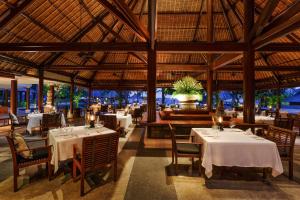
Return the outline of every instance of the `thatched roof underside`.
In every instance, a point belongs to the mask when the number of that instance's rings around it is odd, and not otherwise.
[[[121,43],[128,42],[133,43],[144,42],[131,28],[112,13],[103,7],[100,0],[66,0],[62,1],[48,0],[0,0],[0,43],[24,43],[31,42],[36,43],[71,42],[82,43],[86,42],[99,43]],[[75,77],[75,83],[85,86],[91,85],[95,88],[121,89],[137,89],[146,87],[147,73],[147,52],[101,51],[77,52],[73,51],[67,52],[55,52],[39,51],[33,52],[9,51],[0,53],[0,73],[24,74],[38,76],[38,69],[45,65],[45,78],[70,82],[71,77]],[[208,42],[208,12],[206,4],[208,0],[157,0],[157,42]],[[300,51],[275,51],[271,52],[255,51],[255,76],[257,88],[286,87],[300,86]],[[157,51],[157,87],[166,86],[183,76],[189,75],[205,82],[207,78],[207,72],[209,68],[208,57],[212,57],[213,61],[218,61],[223,54],[219,52],[169,52]],[[243,42],[244,8],[242,0],[212,0],[213,32],[212,42]],[[294,6],[298,9],[296,27],[288,32],[273,38],[269,43],[279,43],[300,45],[300,20],[299,15],[300,11],[299,0],[278,0],[272,14],[264,25],[263,29]],[[242,66],[243,60],[242,56],[213,71],[217,89],[241,89],[243,77]],[[147,27],[148,15],[147,0],[126,0],[125,3],[145,27]],[[269,0],[255,0],[255,20],[258,20],[268,5]],[[93,70],[83,70],[84,66],[93,66]],[[118,10],[114,0],[109,1]],[[141,67],[144,69],[128,69],[131,67]],[[270,69],[265,71],[259,69],[260,67]],[[198,66],[200,70],[192,70]],[[274,69],[279,66],[281,70]],[[259,35],[264,34],[264,30]]]

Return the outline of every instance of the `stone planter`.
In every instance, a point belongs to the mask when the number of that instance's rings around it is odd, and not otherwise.
[[[197,100],[199,100],[199,95],[194,95],[178,94],[180,95],[176,95],[175,98],[179,100],[180,108],[183,109],[188,110],[192,110],[196,109]]]

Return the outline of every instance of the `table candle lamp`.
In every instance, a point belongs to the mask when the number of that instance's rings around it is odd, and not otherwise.
[[[222,131],[224,130],[223,125],[223,118],[224,117],[220,116],[218,118],[218,128],[221,132]]]
[[[92,114],[90,116],[90,128],[94,128],[95,126],[95,116],[96,115]]]

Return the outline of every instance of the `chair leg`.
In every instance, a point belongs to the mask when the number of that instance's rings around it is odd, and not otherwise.
[[[192,157],[192,171],[194,167],[194,157]]]
[[[174,162],[174,151],[172,149],[172,165]]]
[[[199,157],[199,168],[198,166],[199,170],[199,176],[201,176],[201,157]]]
[[[76,166],[73,160],[73,174],[72,172],[73,176],[73,181],[75,181],[75,179],[77,176],[77,171]]]
[[[48,173],[48,179],[50,182],[52,175],[51,170],[51,166],[50,162],[47,162],[46,165],[46,169]]]
[[[18,169],[14,169],[14,175],[13,180],[14,178],[13,182],[14,186],[14,192],[17,192],[18,190],[18,186],[17,179],[19,175],[19,169],[17,168]]]
[[[289,163],[289,179],[292,180],[293,178],[293,160],[290,160]]]
[[[178,175],[178,160],[176,155],[175,158],[175,174]]]
[[[114,164],[114,181],[117,181],[117,160],[115,160],[113,166]]]
[[[82,172],[81,176],[81,180],[80,193],[81,196],[84,196],[84,175]]]

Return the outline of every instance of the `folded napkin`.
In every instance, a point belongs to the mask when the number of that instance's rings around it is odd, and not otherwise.
[[[245,134],[248,135],[253,135],[253,134],[250,128],[246,130]]]

